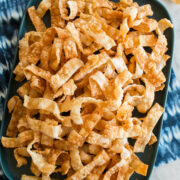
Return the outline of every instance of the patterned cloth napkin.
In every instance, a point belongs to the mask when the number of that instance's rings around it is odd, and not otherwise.
[[[7,87],[10,73],[12,70],[11,66],[15,51],[15,48],[17,44],[17,36],[20,23],[23,13],[26,7],[28,0],[0,0],[0,121],[1,119],[3,106],[7,90]],[[178,84],[173,70],[172,69],[170,82],[168,92],[168,96],[166,106],[166,110],[164,114],[163,126],[162,131],[159,147],[159,149],[155,165],[157,167],[162,164],[166,164],[173,160],[176,160],[180,158],[180,120],[179,122],[180,116],[180,101],[178,101],[180,98],[180,85]],[[3,173],[0,166],[0,180],[5,180],[7,179]],[[1,125],[1,120],[0,123]]]

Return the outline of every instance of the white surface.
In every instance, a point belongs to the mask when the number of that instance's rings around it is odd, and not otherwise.
[[[154,169],[151,176],[150,180],[180,180],[180,159],[175,161],[174,161],[167,164],[161,165],[160,167],[156,168],[154,168]]]
[[[180,83],[180,4],[178,5],[174,3],[173,3],[169,0],[160,0],[165,6],[168,10],[171,16],[173,22],[175,33],[175,40],[174,49],[173,66],[174,70],[177,78]]]

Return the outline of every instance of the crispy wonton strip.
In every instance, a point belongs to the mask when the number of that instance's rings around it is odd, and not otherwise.
[[[151,137],[152,131],[154,128],[156,124],[160,118],[164,111],[164,107],[163,109],[159,104],[156,103],[150,110],[144,120],[142,124],[142,128],[143,132],[142,132],[141,136],[139,136],[135,143],[134,148],[134,152],[143,152]]]
[[[75,124],[83,124],[83,121],[80,113],[81,107],[83,103],[93,103],[97,105],[101,102],[101,100],[97,100],[93,98],[87,97],[79,97],[81,98],[77,98],[72,101],[71,108],[71,117]]]
[[[80,35],[79,32],[74,25],[74,23],[70,22],[69,22],[66,27],[66,28],[71,34],[73,38],[81,52],[83,52],[83,47],[80,39]]]
[[[81,170],[79,169],[83,168],[83,165],[80,158],[79,150],[78,149],[74,149],[70,151],[71,164],[72,168],[76,171]]]
[[[17,149],[14,149],[14,156],[17,162],[17,167],[20,167],[27,164],[27,162],[26,158],[25,158],[21,156],[20,155],[18,152],[19,148],[15,148]],[[26,149],[26,148],[25,147],[25,149]]]
[[[42,0],[37,9],[37,13],[41,19],[43,16],[44,16],[48,9],[49,10],[51,6],[51,0]]]
[[[21,147],[21,146],[17,138],[13,138],[3,137],[2,135],[1,142],[3,146],[4,147],[8,148],[12,148]]]
[[[65,25],[65,23],[64,18],[63,20],[60,14],[59,6],[58,3],[59,5],[59,0],[51,0],[51,6],[50,10],[51,18],[51,26],[54,27],[59,27],[63,28]]]
[[[57,92],[58,88],[59,88],[70,79],[72,75],[82,66],[83,66],[83,62],[80,59],[74,58],[72,59],[70,59],[66,64],[65,62],[64,66],[57,72],[58,73],[52,76],[50,82],[51,80],[51,86],[55,92],[56,90]]]
[[[97,133],[93,131],[92,130],[86,140],[86,142],[88,142],[90,144],[94,145],[98,145],[104,148],[109,148],[111,145],[112,141],[108,136],[104,136]]]
[[[38,131],[50,137],[55,139],[59,139],[61,132],[62,132],[61,125],[53,125],[49,124],[46,122],[42,121],[32,118],[31,119],[28,115],[27,120],[28,123],[30,128],[34,131]]]
[[[18,98],[12,114],[10,121],[8,125],[7,132],[6,130],[6,135],[12,137],[16,137],[16,136],[18,132],[17,125],[19,120],[22,116],[24,109],[22,105],[22,102],[20,98]]]
[[[48,71],[46,71],[37,66],[33,64],[32,64],[28,66],[24,69],[24,73],[28,81],[29,80],[31,79],[33,75],[41,77],[43,79],[44,79],[49,82],[51,78],[51,73]]]
[[[132,28],[141,32],[147,32],[145,33],[151,32],[155,30],[156,30],[156,29],[158,26],[158,24],[156,20],[147,18],[144,18],[140,24],[136,26],[135,26]]]
[[[148,60],[148,56],[146,52],[143,47],[140,46],[136,48],[133,52],[133,53],[135,57],[137,62],[141,69],[145,69],[144,68]]]
[[[34,6],[33,6],[29,8],[28,7],[28,12],[31,20],[33,24],[35,27],[36,31],[43,32],[47,31],[46,30],[46,27],[44,23],[41,19],[36,11]]]
[[[100,45],[104,47],[107,50],[109,50],[116,45],[115,41],[109,36],[101,29],[100,29],[98,25],[94,23],[87,23],[87,28],[84,30],[87,31],[88,36],[89,34],[93,39],[94,37],[95,42]]]
[[[18,96],[13,96],[8,102],[8,106],[7,104],[8,108],[10,114],[14,109],[17,104],[18,100],[20,100]]]
[[[104,164],[109,161],[109,157],[107,153],[104,150],[102,151],[93,159],[94,160],[82,168],[74,174],[65,180],[77,180],[86,178],[89,173],[90,175],[90,173],[96,166],[100,166]]]
[[[109,180],[113,174],[117,172],[119,169],[125,165],[127,165],[125,164],[129,162],[123,159],[121,159],[120,162],[117,163],[106,172],[103,178],[103,180]]]
[[[59,2],[59,6],[61,17],[66,20],[71,20],[75,18],[78,12],[78,6],[76,1],[70,1],[64,0],[60,0]],[[68,11],[66,6],[68,5],[69,7],[70,13],[68,16]]]
[[[109,126],[105,128],[104,133],[107,137],[113,139],[120,138],[124,138],[135,137],[140,136],[142,131],[140,126],[139,125],[135,125],[131,128],[127,129],[129,130],[127,131],[121,126],[114,126],[110,125],[112,126],[109,125]]]
[[[55,38],[53,44],[51,51],[51,54],[49,66],[55,71],[57,71],[59,67],[61,58],[62,51],[63,45],[63,41],[61,39],[57,38]]]
[[[163,19],[161,19],[158,23],[158,29],[156,30],[157,34],[163,34],[165,30],[169,28],[173,28],[173,26],[169,20],[165,18]]]
[[[150,110],[150,108],[152,105],[154,100],[155,92],[155,88],[147,79],[143,78],[142,80],[143,80],[146,86],[145,94],[144,95],[144,99],[143,97],[140,103],[139,103],[137,107],[138,111],[142,113],[146,113],[149,108]]]
[[[58,120],[63,121],[63,119],[60,115],[60,111],[56,102],[45,98],[32,98],[28,96],[25,95],[24,100],[24,106],[29,109],[32,109],[45,110],[53,114]]]
[[[54,171],[56,166],[54,165],[49,164],[44,157],[40,154],[36,153],[36,152],[31,150],[34,143],[39,142],[40,138],[41,137],[37,137],[35,134],[35,139],[29,144],[27,148],[27,152],[29,153],[31,157],[33,162],[37,167],[43,174],[48,176],[49,175]]]
[[[95,69],[106,63],[110,57],[104,52],[105,53],[102,53],[98,55],[94,55],[88,56],[88,60],[87,62],[74,77],[75,82],[76,81],[80,80],[88,74],[90,73]]]

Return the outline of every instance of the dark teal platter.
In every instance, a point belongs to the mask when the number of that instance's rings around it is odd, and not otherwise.
[[[0,143],[0,162],[3,170],[5,174],[9,180],[20,180],[22,174],[32,175],[29,169],[30,169],[29,165],[18,168],[16,166],[16,162],[13,155],[13,150],[9,149],[3,148]],[[131,180],[145,180],[149,179],[155,162],[157,153],[161,130],[163,121],[163,116],[156,126],[153,132],[158,137],[158,142],[151,146],[147,146],[144,153],[139,153],[138,155],[143,162],[149,165],[148,173],[146,177],[136,174],[131,177]],[[156,93],[155,102],[157,102],[164,107],[166,102],[167,92],[170,76],[171,66],[173,57],[174,35],[174,29],[169,29],[164,33],[168,41],[168,53],[171,57],[163,71],[167,79],[166,86],[163,91]],[[6,131],[10,118],[7,107],[7,102],[13,95],[17,94],[16,91],[21,84],[22,83],[18,83],[14,80],[14,76],[12,72],[10,79],[8,87],[8,91],[5,103],[1,129],[0,136],[5,136]],[[157,20],[164,18],[171,20],[169,13],[166,9],[159,1],[155,0],[134,0],[140,5],[147,4],[151,4],[154,13],[153,17]],[[23,37],[25,33],[31,30],[34,30],[34,28],[26,12],[22,20],[19,32],[18,41]],[[30,0],[27,7],[34,5],[37,7],[41,0]],[[18,46],[17,48],[15,57],[13,61],[13,70],[18,62]],[[50,24],[50,20],[48,12],[47,15],[43,18],[45,21],[45,23],[48,27]],[[55,177],[61,179],[65,179],[58,173]],[[113,1],[118,2],[118,0]]]

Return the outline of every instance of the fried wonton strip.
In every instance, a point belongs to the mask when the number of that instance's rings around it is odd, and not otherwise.
[[[19,41],[19,60],[24,66],[24,64],[27,65],[26,57],[27,51],[28,53],[29,44],[29,40],[31,33],[35,32],[36,31],[31,31],[27,33],[26,33],[24,37]]]
[[[88,60],[87,62],[74,77],[75,82],[76,81],[80,80],[88,74],[92,72],[95,69],[101,66],[106,63],[109,59],[110,57],[104,52],[98,55],[94,55],[88,56]]]
[[[145,65],[148,66],[144,69],[146,73],[146,74],[143,75],[147,80],[157,88],[161,86],[162,86],[162,85],[166,80],[166,79],[162,71],[159,71],[159,69],[157,69],[157,64],[155,62],[151,61],[147,64]]]
[[[152,106],[154,100],[155,92],[155,88],[147,79],[143,78],[142,80],[143,80],[146,86],[146,88],[145,92],[144,97],[138,105],[137,107],[138,111],[142,113],[146,113],[148,109]]]
[[[88,175],[86,179],[87,180],[93,180],[91,179],[95,180],[99,180],[100,177],[107,166],[107,163],[101,166],[96,167],[92,170],[91,174]]]
[[[3,137],[2,135],[1,142],[3,146],[3,147],[8,148],[15,148],[20,147],[20,144],[17,138],[13,138]]]
[[[158,34],[163,34],[165,30],[169,28],[173,28],[173,26],[169,20],[165,18],[161,19],[158,23],[158,27],[156,31],[157,33]]]
[[[42,174],[41,173],[37,167],[33,162],[32,160],[31,163],[30,169],[33,174],[38,177]]]
[[[153,130],[156,124],[160,118],[164,111],[164,107],[163,109],[159,104],[156,103],[150,110],[144,120],[142,124],[142,128],[143,132],[138,138],[135,143],[134,148],[134,152],[143,152],[151,137],[152,130]]]
[[[31,176],[30,176],[23,174],[21,178],[21,180],[42,180],[42,178],[41,177]]]
[[[122,159],[112,167],[109,169],[108,170],[105,174],[103,178],[103,180],[109,180],[113,174],[114,174],[122,167],[128,163],[129,162],[123,159]]]
[[[115,40],[119,40],[120,36],[120,31],[117,29],[105,23],[101,17],[96,15],[96,20],[94,21],[96,21],[102,25],[102,28],[107,34],[109,36]],[[118,11],[117,10],[114,14],[117,12],[118,16],[122,13]],[[110,9],[107,10],[112,11]]]
[[[53,142],[55,142],[52,140],[54,139],[44,134],[42,134],[41,137],[41,144],[48,147],[52,147],[53,146]]]
[[[54,40],[56,33],[56,29],[53,27],[51,27],[47,29],[43,34],[40,42],[42,47],[49,46],[53,45],[52,44],[53,39]]]
[[[82,66],[83,66],[83,62],[79,59],[78,58],[75,58],[71,59],[65,63],[63,67],[57,72],[58,73],[52,76],[50,82],[51,80],[51,86],[55,92],[56,91],[63,85],[63,84],[67,82],[72,75]]]
[[[26,130],[18,134],[18,140],[20,144],[22,144],[33,140],[34,134],[33,136],[33,131],[31,130]]]
[[[104,148],[108,148],[110,147],[112,142],[110,138],[108,136],[104,136],[97,133],[93,131],[92,130],[86,140],[86,142],[88,142],[90,144],[94,145],[98,145]]]
[[[62,53],[63,43],[62,39],[56,38],[55,37],[51,51],[51,55],[49,65],[54,71],[57,71],[59,67],[60,63],[61,55]]]
[[[31,150],[34,143],[39,142],[40,138],[41,137],[37,137],[35,134],[35,139],[28,145],[27,150],[31,157],[33,162],[37,167],[43,174],[48,176],[49,175],[55,170],[56,166],[54,165],[49,164],[44,157],[40,154],[36,153],[36,152]]]
[[[144,176],[146,176],[147,175],[148,165],[143,163],[135,154],[132,154],[132,159],[130,163],[130,167],[132,167],[135,171],[135,172]]]
[[[130,6],[132,7],[126,7],[128,8],[124,9],[123,14],[124,17],[128,17],[129,21],[131,22],[135,20],[138,12],[138,8],[134,6]]]
[[[17,167],[20,167],[27,164],[27,160],[23,157],[30,157],[30,156],[27,151],[27,148],[23,147],[18,148],[14,149],[14,156],[17,162]]]
[[[76,147],[78,146],[74,145],[68,141],[67,141],[63,139],[62,140],[60,139],[61,140],[56,140],[54,143],[54,147],[61,150],[68,151],[73,150],[74,148],[78,148]]]
[[[122,71],[127,70],[127,67],[125,63],[123,58],[121,57],[113,57],[115,58],[111,58],[111,61],[113,65],[117,71],[119,73],[124,72]]]
[[[61,155],[66,154],[66,153],[67,152],[63,151],[56,149],[52,149],[48,155],[47,160],[48,158],[48,163],[55,165],[57,160],[59,159],[57,158]]]
[[[112,20],[115,19],[113,20],[121,19],[123,15],[122,12],[114,10],[107,8],[97,8],[97,10],[96,10],[100,16],[108,20]]]
[[[82,127],[79,132],[78,134],[75,130],[73,130],[71,131],[68,137],[68,141],[78,146],[82,146],[85,140],[88,136],[90,133],[94,128],[98,122],[100,120],[101,116],[95,113],[93,114],[88,114],[83,116],[83,122],[84,122]]]
[[[62,90],[65,95],[74,95],[74,93],[77,88],[76,84],[74,83],[73,79],[70,79],[69,81],[62,86]]]
[[[148,60],[148,56],[146,52],[143,47],[140,46],[138,47],[135,49],[134,49],[133,53],[137,62],[141,69],[145,69],[144,68]]]
[[[81,107],[83,103],[93,103],[97,105],[101,102],[101,100],[97,100],[93,98],[87,97],[81,97],[77,98],[72,101],[71,108],[71,114],[70,114],[72,119],[75,124],[83,124],[83,121],[80,113]]]
[[[154,34],[149,34],[151,35],[140,35],[139,37],[140,45],[144,47],[152,47],[156,45],[157,38],[156,37]]]
[[[28,125],[27,122],[26,117],[22,117],[21,119],[20,117],[17,127],[19,132],[22,132],[28,129]]]
[[[32,98],[28,96],[25,95],[24,100],[24,105],[26,108],[31,110],[32,109],[45,110],[53,114],[58,120],[63,121],[63,119],[60,115],[60,111],[56,102],[45,98]]]
[[[147,18],[143,18],[145,19],[142,19],[142,21],[139,25],[135,26],[133,26],[133,29],[137,30],[141,32],[147,32],[145,33],[151,32],[155,30],[156,30],[156,29],[158,26],[158,24],[156,20]]]
[[[167,41],[166,37],[162,34],[161,33],[158,37],[156,44],[154,47],[150,57],[150,59],[158,63],[161,61],[162,57],[167,50]]]
[[[152,145],[157,142],[157,138],[154,134],[153,132],[151,136],[151,137],[148,143],[149,146]]]
[[[41,94],[43,94],[43,93],[45,89],[45,81],[39,77],[35,76],[32,76],[31,81],[30,87],[35,90]]]
[[[110,126],[105,128],[104,133],[106,136],[112,139],[121,138],[137,137],[137,136],[141,135],[142,130],[141,129],[140,125],[135,125],[127,130],[127,131],[121,126],[111,126],[113,125]]]
[[[65,23],[64,18],[63,20],[60,14],[59,4],[59,0],[51,0],[51,6],[50,10],[51,18],[51,26],[54,27],[59,27],[63,28],[65,25]]]
[[[121,158],[124,159],[130,158],[131,154],[127,148],[124,146],[129,144],[128,143],[127,138],[122,138],[124,139],[116,139],[114,140],[112,145],[110,149],[108,150],[111,152],[119,153],[121,154]]]
[[[76,130],[72,130],[69,135],[68,138],[68,142],[72,143],[74,145],[78,146],[78,147],[82,145],[83,143],[83,138]]]
[[[51,6],[51,0],[42,0],[38,7],[36,11],[37,11],[37,15],[38,14],[41,19],[50,8]]]
[[[10,114],[14,109],[19,99],[19,97],[17,96],[13,96],[8,102],[8,106],[7,104],[9,112]]]
[[[91,155],[82,150],[80,150],[80,156],[82,163],[86,165],[87,164],[91,162],[93,158],[93,155]]]
[[[32,44],[31,44],[28,50],[26,57],[29,64],[33,63],[31,64],[38,64],[36,63],[40,60],[41,50],[41,46],[40,42],[36,42]]]
[[[18,148],[14,149],[14,156],[17,162],[17,167],[20,167],[27,164],[27,162],[26,158],[23,157],[18,154]]]
[[[88,35],[89,35],[94,39],[96,43],[102,46],[107,50],[109,50],[116,45],[115,41],[109,36],[100,28],[99,29],[99,25],[94,23],[89,23],[88,22],[87,27],[84,31],[87,31]]]
[[[140,43],[139,35],[138,31],[131,31],[133,32],[128,32],[127,36],[126,34],[125,43],[125,48],[127,49],[137,47]]]
[[[28,12],[31,20],[36,30],[37,31],[41,32],[45,32],[46,31],[46,27],[44,23],[41,19],[36,11],[34,6],[33,6],[29,8],[28,7]]]
[[[76,171],[81,170],[79,169],[83,168],[83,164],[82,164],[80,156],[79,151],[78,149],[75,149],[70,151],[71,164],[72,168]]]
[[[49,61],[51,53],[51,46],[46,46],[42,48],[40,60],[40,67],[45,70],[48,70],[49,68]]]
[[[74,174],[65,180],[77,180],[86,178],[89,173],[90,175],[90,173],[96,166],[100,166],[104,164],[109,161],[109,157],[107,153],[104,150],[102,151],[93,159],[94,160],[82,168]]]
[[[122,38],[126,38],[125,37],[129,30],[129,27],[127,22],[127,18],[124,18],[124,19],[120,27],[120,34]]]
[[[146,5],[141,6],[138,8],[138,12],[137,17],[140,19],[148,16],[152,16],[153,14],[153,10],[152,12],[151,5],[150,4],[146,4]]]
[[[51,78],[51,73],[48,71],[43,70],[43,69],[33,64],[32,64],[28,66],[24,69],[24,73],[28,81],[29,80],[31,79],[33,75],[41,77],[43,79],[44,79],[49,82]]]
[[[45,176],[39,177],[35,176],[31,176],[23,174],[21,178],[21,180],[58,180],[54,178],[48,179],[51,177]]]
[[[61,132],[62,132],[61,125],[53,125],[49,124],[46,122],[38,120],[33,118],[27,117],[27,121],[29,125],[30,128],[34,131],[38,131],[50,137],[55,139],[59,139]]]
[[[16,136],[18,132],[17,125],[19,120],[23,115],[24,108],[23,108],[21,99],[19,98],[17,98],[17,101],[12,114],[8,127],[6,133],[6,135],[12,137],[16,137]],[[10,103],[8,103],[9,105],[10,107]],[[10,102],[12,102],[11,100]]]
[[[71,20],[75,18],[78,12],[78,6],[76,1],[70,1],[62,0],[60,1],[59,2],[59,6],[61,17],[65,20]],[[68,16],[68,11],[66,6],[68,5],[69,7],[70,13]]]
[[[29,64],[29,60],[31,63],[32,59],[34,63],[35,62],[39,60],[40,50],[41,52],[41,47],[40,47],[38,39],[40,39],[42,32],[31,31],[27,33],[26,33],[24,38],[22,38],[19,42],[19,61],[20,61],[16,67],[14,71],[14,74],[16,74],[15,80],[20,82],[24,80],[25,76],[23,71],[25,67]],[[31,45],[31,49],[30,47],[30,43],[32,43]],[[30,42],[31,40],[35,42]],[[31,38],[32,37],[34,38]],[[33,59],[34,58],[36,59]]]
[[[105,90],[109,83],[109,81],[104,75],[101,71],[97,71],[97,72],[89,77],[89,80],[91,84],[91,80],[95,81],[99,86],[100,87],[102,91],[106,91]]]
[[[66,27],[67,30],[71,33],[72,37],[76,43],[80,51],[83,52],[83,47],[80,39],[80,35],[78,30],[76,28],[74,24],[75,23],[69,22]]]
[[[78,51],[77,50],[75,41],[71,38],[67,38],[64,42],[64,51],[66,59],[70,59],[78,57]]]

